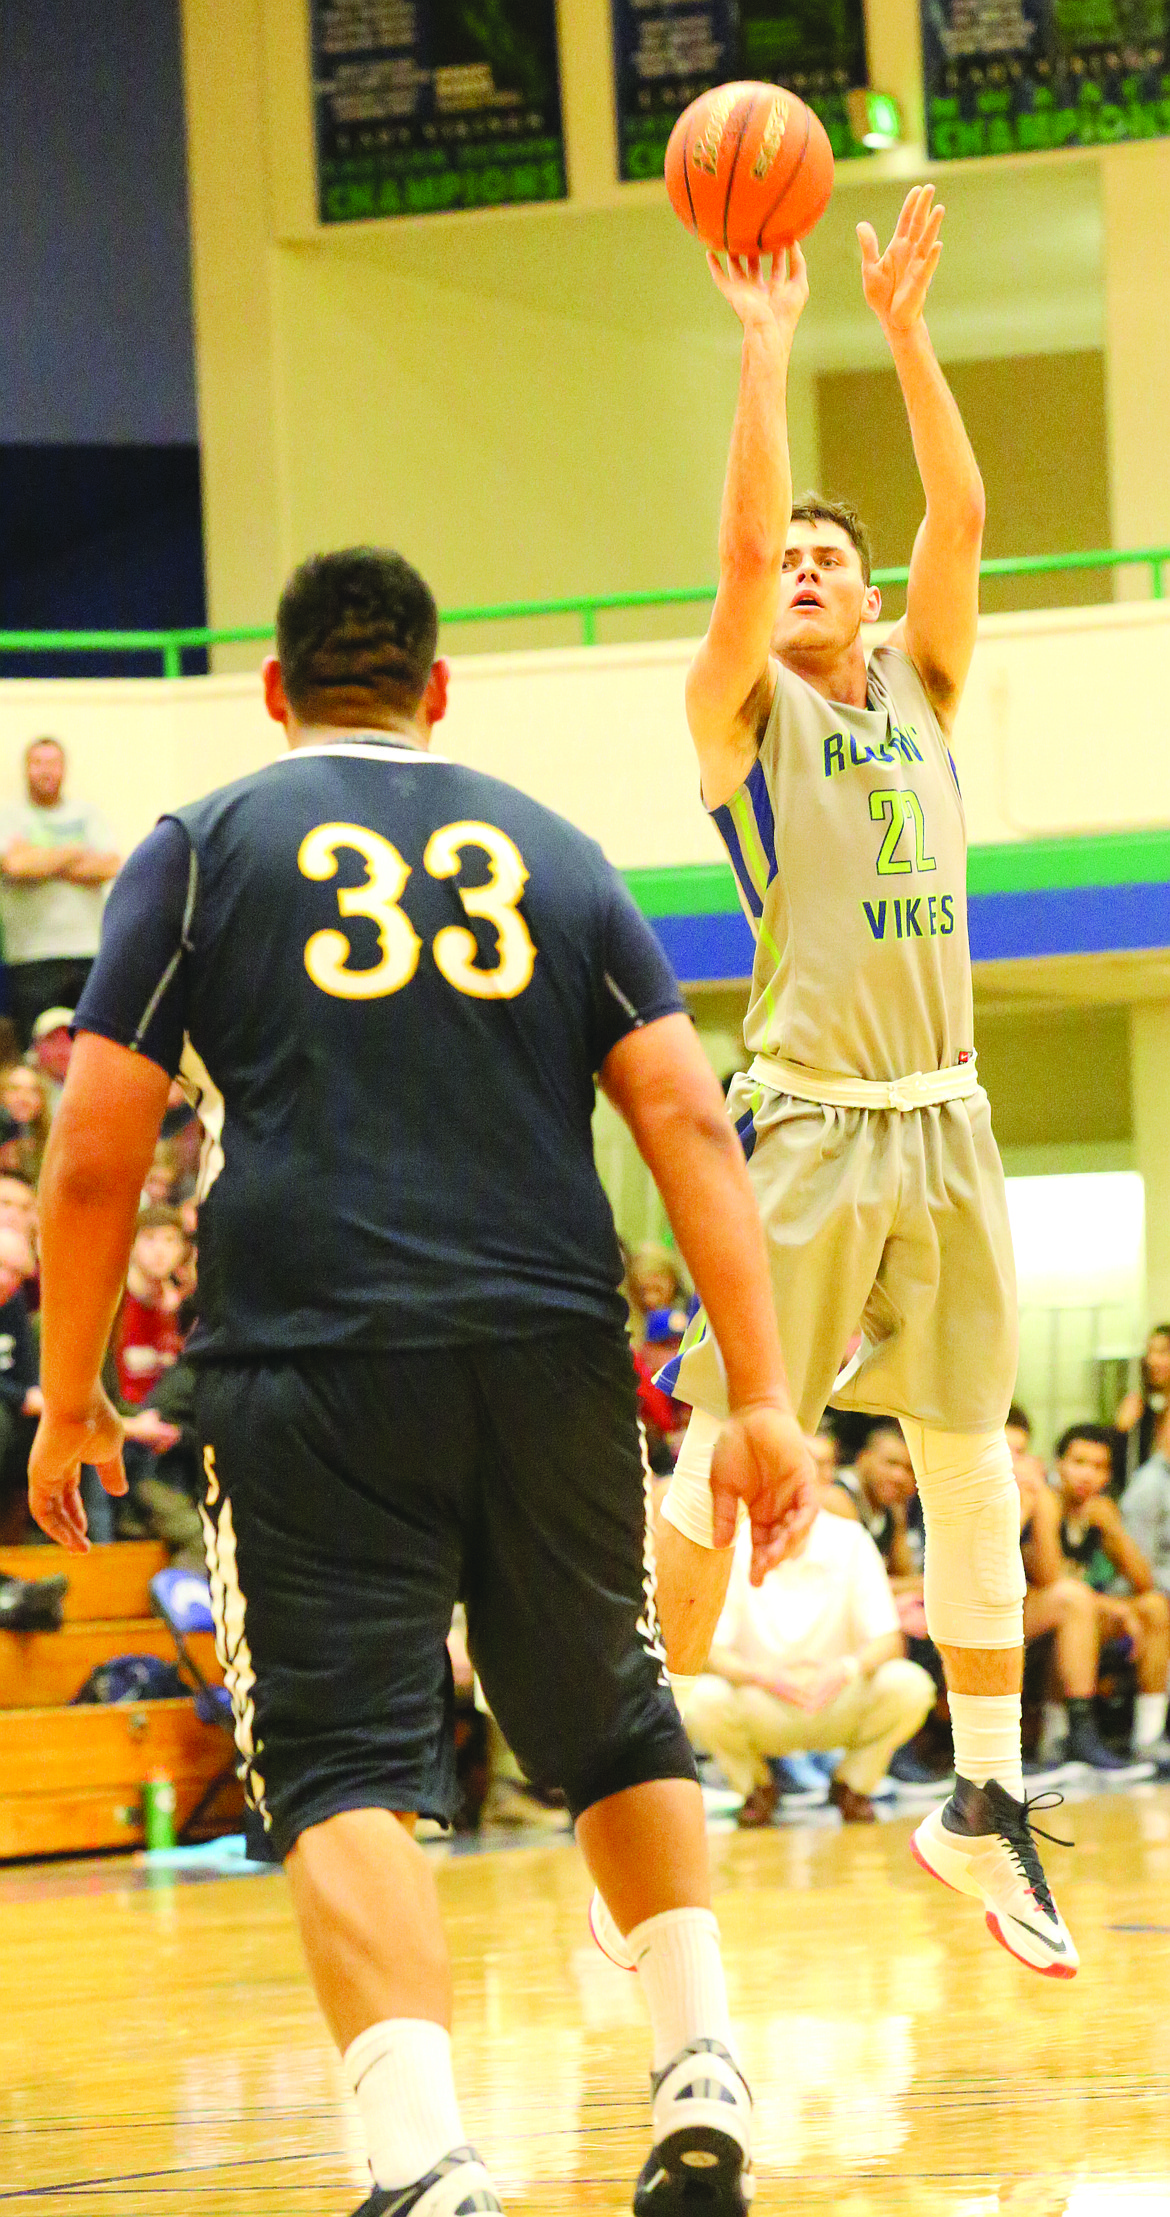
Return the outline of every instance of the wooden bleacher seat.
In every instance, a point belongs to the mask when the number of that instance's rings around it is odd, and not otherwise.
[[[72,1558],[51,1547],[0,1548],[0,1574],[33,1579],[64,1572],[70,1580],[62,1628],[56,1632],[0,1632],[0,1859],[142,1844],[140,1789],[149,1776],[164,1772],[176,1786],[176,1827],[180,1827],[224,1762],[228,1744],[223,1733],[200,1722],[188,1700],[138,1702],[113,1706],[68,1706],[94,1666],[124,1652],[175,1659],[170,1634],[150,1610],[149,1579],[166,1564],[166,1550],[154,1542],[127,1542],[93,1549],[86,1557]],[[218,1797],[205,1834],[239,1825],[243,1793],[233,1784]],[[190,1641],[202,1671],[215,1683],[222,1680],[210,1634]]]

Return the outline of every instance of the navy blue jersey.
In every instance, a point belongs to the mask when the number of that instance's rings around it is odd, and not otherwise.
[[[199,1237],[199,1324],[190,1349],[206,1361],[307,1348],[412,1348],[546,1332],[574,1316],[620,1322],[620,1263],[611,1214],[593,1162],[594,1075],[621,1036],[684,1005],[657,942],[597,845],[510,786],[409,745],[364,734],[310,746],[164,819],[124,866],[106,907],[101,947],[75,1023],[143,1053],[192,1084],[207,1131]]]

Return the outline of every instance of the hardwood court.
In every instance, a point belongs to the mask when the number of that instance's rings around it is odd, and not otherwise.
[[[909,1819],[844,1833],[833,1822],[759,1835],[716,1834],[713,1849],[733,2008],[757,2096],[760,2217],[1001,2217],[1113,2217],[1169,2211],[1170,1788],[1148,1787],[1073,1803],[1046,1821],[1077,1838],[1076,1852],[1044,1851],[1085,1962],[1076,1982],[1048,1983],[1019,1968],[985,1936],[977,1911],[918,1874],[908,1856]],[[335,2060],[310,2000],[280,1874],[180,1882],[122,1860],[0,1871],[0,2202],[36,2217],[229,2217],[347,2217],[366,2190],[362,2156]],[[572,1846],[556,1843],[469,1854],[435,1850],[457,1977],[456,2063],[467,2126],[495,2172],[514,2217],[621,2217],[646,2147],[646,2035],[635,1981],[601,1959],[585,1932],[586,1876]]]

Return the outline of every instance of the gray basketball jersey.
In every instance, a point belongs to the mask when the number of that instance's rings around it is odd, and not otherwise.
[[[871,656],[864,709],[827,701],[804,680],[780,665],[776,697],[756,761],[734,798],[712,813],[734,866],[739,894],[757,943],[745,1032],[747,1049],[816,1070],[881,1081],[952,1067],[973,1049],[973,1017],[966,907],[966,831],[962,801],[947,742],[919,677],[906,654],[887,644]]]

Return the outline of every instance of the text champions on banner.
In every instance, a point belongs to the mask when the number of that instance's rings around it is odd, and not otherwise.
[[[471,0],[310,0],[319,215],[327,223],[563,199],[567,195],[554,0],[492,0],[488,7]]]
[[[1104,144],[1170,134],[1170,81],[1165,44],[1166,0],[921,0],[928,146],[931,158],[950,159]]]
[[[846,111],[846,93],[869,85],[862,0],[836,0],[828,7],[810,0],[612,0],[620,177],[624,180],[661,177],[668,136],[679,114],[706,89],[737,79],[779,83],[797,93],[821,118],[836,159],[863,156],[867,150],[853,137]]]

